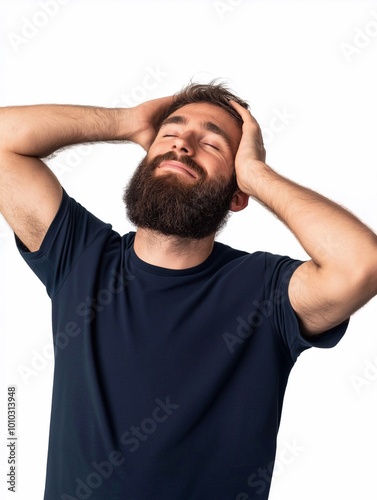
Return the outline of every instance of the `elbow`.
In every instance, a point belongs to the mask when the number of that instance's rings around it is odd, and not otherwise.
[[[364,263],[360,263],[359,268],[355,273],[355,281],[354,281],[356,289],[357,289],[366,302],[373,298],[373,297],[377,295],[377,244],[373,254],[369,258],[363,259]]]
[[[329,280],[329,290],[334,290],[333,285],[342,298],[344,305],[348,304],[349,308],[352,309],[351,314],[363,306],[377,295],[377,246],[373,253],[369,252],[355,260],[345,268],[340,269],[332,275],[335,280]]]
[[[374,264],[369,270],[365,278],[366,280],[366,286],[370,288],[372,294],[371,298],[377,295],[377,257],[376,260]]]

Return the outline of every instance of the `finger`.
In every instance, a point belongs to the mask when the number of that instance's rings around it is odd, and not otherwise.
[[[228,100],[231,105],[237,112],[241,117],[243,119],[244,123],[251,122],[257,126],[258,127],[260,126],[259,125],[257,121],[248,109],[245,108],[235,101],[233,100]]]
[[[173,104],[176,98],[173,94],[172,96],[167,96],[150,101],[151,102],[153,103],[155,108],[153,120],[155,126],[159,126],[161,121],[161,118],[169,107]]]
[[[247,125],[248,129],[256,139],[256,145],[259,152],[261,156],[263,161],[265,161],[266,155],[263,138],[262,132],[260,127],[258,123],[249,110],[248,110],[239,104],[235,101],[229,99],[229,102],[232,106],[238,113],[244,121],[244,126]]]

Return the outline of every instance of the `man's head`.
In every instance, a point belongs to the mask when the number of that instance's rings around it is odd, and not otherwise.
[[[234,160],[242,133],[242,120],[229,102],[231,98],[247,109],[247,104],[234,95],[224,85],[213,83],[207,85],[199,84],[191,84],[175,95],[173,103],[165,110],[158,124],[158,133],[146,156],[140,164],[125,191],[124,200],[126,204],[128,217],[136,226],[155,230],[163,234],[185,238],[200,239],[214,234],[219,231],[226,221],[230,211],[241,211],[247,204],[248,197],[238,189],[235,175]]]
[[[210,103],[222,108],[230,114],[239,125],[241,127],[243,122],[240,116],[230,104],[229,101],[233,100],[235,101],[246,109],[249,108],[248,104],[230,91],[226,85],[213,81],[208,84],[190,84],[183,88],[182,90],[175,94],[173,103],[167,107],[165,111],[161,116],[159,120],[159,126],[169,116],[180,108],[189,104],[204,103]]]

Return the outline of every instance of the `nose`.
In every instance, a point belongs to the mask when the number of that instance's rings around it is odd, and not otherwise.
[[[193,139],[187,134],[186,134],[175,137],[173,142],[172,145],[172,150],[177,152],[180,153],[184,153],[185,155],[192,156],[194,153],[194,148]]]

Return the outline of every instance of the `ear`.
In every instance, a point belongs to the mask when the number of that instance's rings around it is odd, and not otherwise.
[[[243,210],[248,204],[249,196],[238,189],[237,190],[233,195],[230,205],[229,210],[236,212]]]

